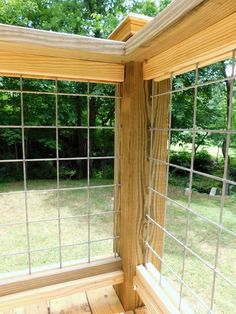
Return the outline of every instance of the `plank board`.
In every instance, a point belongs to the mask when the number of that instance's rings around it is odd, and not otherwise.
[[[160,80],[170,76],[172,72],[179,72],[187,67],[192,68],[198,62],[202,62],[209,59],[209,64],[211,63],[211,59],[215,58],[236,48],[236,12],[221,21],[204,30],[174,46],[168,50],[148,60],[144,64],[144,79],[147,80],[157,78]]]
[[[1,61],[0,70],[1,73],[8,73],[32,75],[40,77],[48,77],[66,79],[72,79],[79,80],[81,79],[114,82],[121,82],[124,78],[124,66],[120,64],[116,64],[92,61],[74,59],[43,56],[38,56],[26,54],[17,54],[13,52],[0,50],[0,57]]]
[[[116,271],[121,269],[121,263],[120,258],[107,258],[106,260],[102,260],[96,261],[90,263],[86,263],[76,266],[72,266],[54,270],[45,271],[29,275],[21,276],[16,278],[12,278],[1,280],[0,285],[0,296],[2,296],[39,288],[47,286],[66,282],[80,279],[97,275]]]
[[[0,43],[1,49],[5,49],[7,51],[15,53],[22,53],[45,56],[53,56],[57,57],[79,59],[106,62],[121,63],[124,52],[124,43],[119,41],[100,39],[89,37],[63,33],[48,31],[38,30],[30,28],[8,25],[0,24]]]
[[[48,314],[48,303],[46,302],[47,301],[36,304],[29,304],[19,308],[11,309],[4,311],[0,311],[0,314]]]
[[[86,295],[86,293],[78,293],[80,294],[76,294],[62,298],[54,299],[50,301],[50,314],[91,314],[90,308],[88,302]]]
[[[100,313],[107,314],[120,314],[124,313],[124,309],[122,306],[120,301],[117,296],[113,287],[105,287],[105,288],[97,290],[95,290],[87,292],[87,295],[90,306],[93,314],[102,314]]]
[[[0,298],[0,310],[3,310],[22,306],[26,304],[32,304],[56,298],[58,298],[86,291],[104,287],[104,286],[117,285],[123,282],[123,271],[116,271],[116,272],[104,274],[99,275],[81,279],[63,283],[45,287],[43,288],[35,289],[10,295],[4,296]]]
[[[199,4],[197,1],[192,1],[174,0],[170,6],[163,11],[151,22],[129,40],[126,45],[125,49],[126,53],[125,57],[126,61],[134,61],[142,62],[169,49],[179,43],[204,30],[232,14],[236,12],[236,0],[205,0]],[[176,11],[175,7],[179,7]],[[188,11],[186,15],[186,10]]]

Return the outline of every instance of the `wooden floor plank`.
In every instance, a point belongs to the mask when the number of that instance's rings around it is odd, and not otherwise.
[[[87,298],[85,293],[79,293],[73,295],[62,298],[54,299],[50,301],[50,314],[91,314],[91,313]]]
[[[122,305],[115,292],[113,287],[107,287],[97,290],[87,291],[87,295],[91,309],[93,314],[124,314],[125,312]]]
[[[31,304],[23,306],[23,307],[12,309],[7,310],[2,312],[1,310],[0,313],[1,314],[48,314],[48,303],[46,302],[40,302],[42,303],[35,304]]]

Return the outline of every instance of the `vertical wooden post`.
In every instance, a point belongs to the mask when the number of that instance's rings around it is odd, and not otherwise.
[[[123,93],[121,113],[121,158],[120,163],[121,185],[120,206],[121,206],[120,229],[120,255],[122,259],[122,265],[124,273],[124,284],[116,290],[125,309],[126,310],[131,310],[138,306],[140,302],[133,289],[133,278],[135,274],[135,267],[144,262],[144,243],[143,245],[145,226],[145,204],[147,192],[147,169],[148,171],[147,156],[148,122],[147,115],[150,105],[150,94],[145,92],[145,84],[143,80],[143,67],[141,63],[130,62],[126,66],[125,79]]]
[[[169,120],[169,116],[170,94],[168,93],[170,90],[170,80],[168,79],[163,81],[154,83],[154,95],[160,94],[161,96],[154,98],[153,109],[153,128],[157,130],[153,132],[152,158],[160,161],[153,161],[151,164],[151,187],[155,190],[164,195],[166,194],[166,189],[168,180],[167,175],[167,166],[165,163],[168,157],[168,140],[169,134],[168,130]],[[160,226],[164,227],[165,217],[165,205],[166,201],[165,198],[153,192],[152,194],[151,192],[150,215]],[[151,235],[149,238],[150,244],[159,256],[162,257],[164,233],[160,228],[153,226],[150,231]],[[150,252],[148,258],[156,267],[161,272],[161,261],[159,260]]]

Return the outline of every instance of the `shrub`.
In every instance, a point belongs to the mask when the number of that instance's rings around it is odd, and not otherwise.
[[[200,150],[202,151],[197,152],[194,159],[194,169],[198,171],[210,174],[215,170],[217,165],[216,163],[210,154],[205,150]]]

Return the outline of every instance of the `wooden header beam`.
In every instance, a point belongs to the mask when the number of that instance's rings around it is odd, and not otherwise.
[[[236,13],[234,13],[224,19],[202,31],[192,36],[184,41],[148,60],[144,64],[144,80],[154,79],[161,80],[171,76],[169,75],[174,72],[180,73],[185,71],[194,68],[197,62],[199,63],[203,62],[204,65],[212,63],[220,56],[220,58],[236,48]],[[236,1],[234,6],[236,12]]]
[[[125,45],[123,42],[111,40],[94,38],[76,35],[46,31],[15,26],[10,25],[0,24],[0,43],[1,51],[8,51],[16,53],[25,53],[34,55],[51,56],[66,58],[80,59],[84,60],[100,62],[118,63],[122,63],[122,59],[124,52]]]
[[[15,74],[28,76],[54,78],[69,80],[85,80],[109,82],[122,82],[124,79],[124,66],[120,64],[116,64],[101,62],[82,60],[46,56],[25,54],[19,54],[11,52],[0,51],[0,58],[1,62],[0,67],[0,72],[3,74]]]

